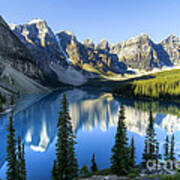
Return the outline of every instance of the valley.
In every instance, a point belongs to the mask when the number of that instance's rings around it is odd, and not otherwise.
[[[1,1],[0,12],[0,180],[116,180],[120,179],[155,180],[169,180],[180,179],[180,65],[180,31],[179,14],[180,1],[140,1],[136,0],[118,1],[93,0],[89,1],[46,1],[41,2],[37,0],[25,1],[21,0],[17,1]]]

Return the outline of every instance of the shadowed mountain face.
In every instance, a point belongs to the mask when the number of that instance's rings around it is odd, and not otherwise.
[[[47,88],[42,87],[42,84],[44,84],[46,80],[44,75],[40,68],[34,63],[33,58],[30,53],[27,47],[25,47],[23,43],[16,37],[4,20],[0,16],[0,88],[0,92],[2,92],[6,94],[13,94],[14,92],[27,93],[31,92],[31,93],[48,91]]]
[[[49,80],[47,85],[54,84],[54,85],[58,84],[58,78],[55,72],[50,68],[50,64],[58,64],[64,66],[62,67],[66,67],[67,65],[64,54],[62,52],[59,48],[54,34],[50,28],[45,21],[40,19],[35,19],[37,20],[33,20],[26,24],[22,25],[14,26],[16,25],[10,25],[11,28],[16,35],[22,42],[30,52],[32,55],[35,62],[42,70],[48,80]]]
[[[171,34],[166,38],[166,39],[161,42],[161,44],[163,48],[166,52],[168,54],[169,58],[172,63],[177,64],[179,65],[180,63],[180,38],[175,35]]]
[[[124,98],[117,100],[114,99],[111,94],[94,91],[84,91],[77,89],[72,90],[65,91],[69,102],[69,110],[72,121],[73,128],[77,136],[78,147],[82,144],[85,136],[87,135],[86,143],[89,142],[88,148],[92,146],[95,138],[101,142],[100,153],[103,147],[103,141],[107,146],[107,151],[110,151],[113,140],[114,131],[118,120],[118,112],[120,103],[125,104],[125,112],[127,129],[129,134],[134,134],[138,143],[140,138],[142,142],[148,125],[149,113],[149,108],[144,108],[151,106],[153,109],[155,120],[155,126],[160,142],[163,142],[165,134],[170,134],[175,133],[175,137],[179,135],[180,127],[180,107],[174,105],[173,108],[175,110],[171,112],[172,106],[165,104],[155,104],[147,102],[135,101]],[[55,144],[55,139],[57,131],[57,127],[56,127],[58,116],[58,112],[60,108],[60,101],[62,97],[62,93],[58,92],[47,96],[39,101],[37,95],[27,96],[23,98],[23,100],[18,103],[17,108],[14,113],[14,123],[16,131],[16,136],[20,135],[27,148],[34,152],[49,153],[48,148],[53,148],[53,153],[55,146],[50,144]],[[6,129],[8,121],[8,117],[0,117],[0,127],[1,131],[0,142],[1,142],[0,147],[1,154],[0,155],[0,164],[1,166],[5,163],[6,149],[6,137],[7,133]],[[109,145],[105,143],[103,138],[106,136],[110,138]],[[138,145],[141,150],[143,149],[143,143]],[[139,158],[142,155],[138,154]],[[81,156],[80,159],[84,159]],[[111,132],[113,127],[113,132]]]

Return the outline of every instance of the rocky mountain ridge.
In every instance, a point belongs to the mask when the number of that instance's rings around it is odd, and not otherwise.
[[[73,32],[66,31],[62,31],[56,34],[51,29],[48,25],[47,22],[41,19],[36,19],[22,25],[10,25],[11,29],[14,33],[21,41],[29,51],[32,56],[33,61],[42,71],[48,81],[55,84],[56,87],[61,82],[77,86],[86,83],[91,78],[96,78],[102,76],[108,76],[113,77],[123,75],[128,72],[128,69],[134,69],[150,71],[154,68],[158,68],[160,69],[164,66],[180,65],[180,38],[174,35],[171,35],[160,43],[154,43],[147,34],[141,34],[138,36],[116,44],[113,44],[104,39],[98,44],[96,44],[90,39],[80,42]]]
[[[157,44],[152,41],[148,35],[143,33],[136,37],[134,37],[120,43],[114,44],[109,43],[106,39],[102,40],[99,44],[95,44],[90,38],[82,42],[77,41],[77,39],[72,32],[73,36],[68,34],[71,34],[65,32],[67,31],[63,31],[57,34],[61,39],[62,46],[64,50],[72,60],[72,62],[82,68],[86,69],[86,64],[93,66],[92,64],[95,61],[94,67],[99,69],[99,64],[102,60],[110,69],[110,71],[117,73],[122,73],[126,72],[127,68],[138,69],[143,69],[149,71],[155,68],[161,68],[164,66],[171,66],[180,64],[180,55],[178,51],[180,46],[180,42],[177,36],[173,36],[173,40],[171,35],[163,41]],[[103,68],[101,72],[106,72]],[[106,67],[101,65],[100,65],[100,67]]]
[[[40,19],[36,19],[34,20],[33,20],[28,23],[21,25],[13,25],[15,24],[10,25],[11,28],[14,33],[29,50],[33,57],[35,62],[40,68],[46,76],[50,83],[56,87],[59,86],[61,82],[66,83],[64,84],[79,85],[83,83],[86,82],[86,78],[84,78],[81,74],[81,72],[78,72],[75,68],[68,65],[68,59],[66,54],[61,47],[60,42],[59,44],[58,38],[52,31],[51,29],[44,20]]]
[[[17,26],[13,24],[14,25],[10,25],[11,28],[15,34],[29,50],[32,55],[34,59],[36,64],[40,67],[48,79],[52,82],[53,80],[54,84],[58,84],[58,78],[56,74],[52,70],[49,66],[52,63],[63,64],[61,65],[66,66],[65,58],[62,52],[59,50],[57,41],[55,36],[51,29],[47,26],[47,24],[44,20],[40,19],[35,19],[26,24]]]
[[[78,41],[74,34],[66,31],[63,31],[57,34],[59,38],[63,49],[71,60],[72,66],[76,66],[85,71],[91,72],[99,74],[103,74],[107,75],[123,73],[126,71],[126,65],[123,63],[118,61],[118,59],[116,55],[102,49],[95,49],[92,41],[88,41],[88,40],[82,43]]]
[[[172,64],[168,58],[164,55],[165,53],[162,49],[160,44],[156,44],[151,40],[147,34],[140,34],[139,36],[131,38],[119,44],[118,44],[113,45],[110,51],[117,54],[119,59],[119,61],[121,61],[125,62],[128,66],[129,67],[133,68],[149,70],[155,68],[155,67],[159,68],[163,66],[164,65],[168,66],[172,65]]]

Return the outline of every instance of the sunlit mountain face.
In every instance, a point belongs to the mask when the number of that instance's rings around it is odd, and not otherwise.
[[[97,163],[100,169],[109,167],[110,163],[111,149],[113,145],[118,117],[119,106],[121,102],[125,107],[126,124],[127,126],[129,141],[134,135],[136,148],[136,160],[138,164],[141,160],[141,156],[144,146],[144,138],[148,124],[149,110],[151,107],[155,120],[155,127],[158,141],[163,144],[166,134],[175,134],[176,145],[180,135],[180,107],[176,105],[159,102],[136,101],[126,98],[114,99],[112,95],[108,93],[103,93],[96,90],[87,90],[75,89],[62,92],[58,92],[48,95],[29,95],[20,100],[14,112],[14,124],[16,131],[16,137],[20,135],[22,140],[25,144],[25,154],[27,165],[28,179],[36,180],[37,179],[50,177],[53,160],[55,159],[55,150],[57,127],[58,113],[61,108],[61,103],[60,103],[63,93],[66,93],[69,103],[69,110],[72,121],[73,129],[76,135],[76,152],[80,167],[85,164],[89,165],[93,151],[96,155]],[[6,165],[5,161],[6,155],[6,143],[8,116],[0,117],[0,168],[1,166],[0,178],[5,178]]]

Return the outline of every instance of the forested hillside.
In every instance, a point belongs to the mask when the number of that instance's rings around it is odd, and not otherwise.
[[[135,80],[131,82],[125,83],[120,85],[119,87],[115,88],[113,92],[115,96],[122,95],[134,96],[136,97],[147,98],[160,99],[169,100],[178,101],[178,100],[180,96],[180,70],[178,69],[179,70],[174,70],[156,73],[148,76],[144,76],[144,78],[140,80]]]

